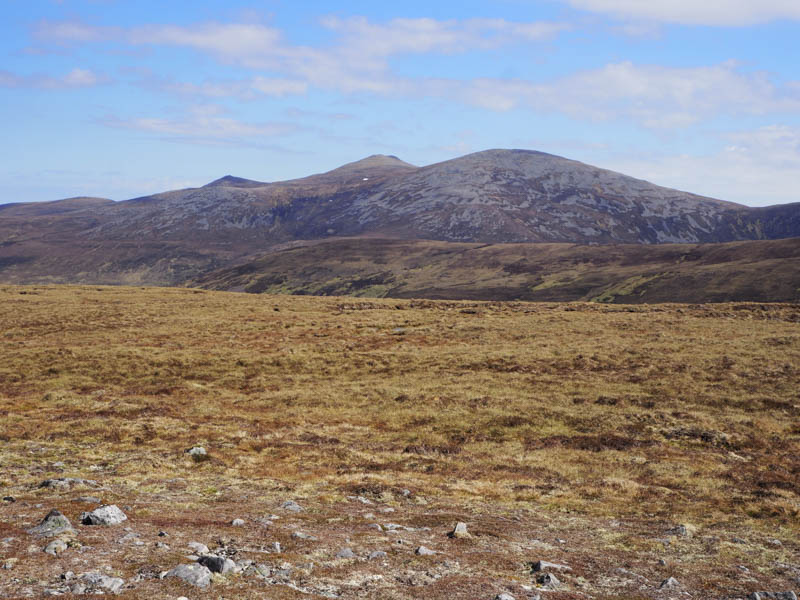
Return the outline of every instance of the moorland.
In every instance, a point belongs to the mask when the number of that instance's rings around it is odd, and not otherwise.
[[[779,592],[800,589],[800,305],[752,303],[626,305],[378,299],[237,294],[196,289],[76,286],[3,286],[0,290],[0,537],[0,597],[13,598],[71,591],[73,573],[97,572],[122,580],[125,598],[495,598],[498,594],[546,599],[743,598],[762,590]],[[238,564],[202,589],[162,574],[191,560],[190,541]],[[74,525],[63,549],[51,555],[42,551],[48,541],[28,532],[52,509],[60,510]],[[80,514],[103,504],[117,504],[129,519],[119,526],[80,525]],[[537,573],[532,566],[540,560],[570,567]],[[467,524],[468,537],[448,537],[458,521]],[[202,445],[205,455],[186,452]]]

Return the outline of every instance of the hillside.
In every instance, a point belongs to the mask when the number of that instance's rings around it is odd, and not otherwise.
[[[328,240],[275,251],[238,266],[209,273],[192,283],[208,289],[251,292],[378,297],[493,300],[592,301],[619,303],[757,301],[800,301],[800,239],[714,244],[585,246],[566,244],[497,244],[491,245],[356,238]]]

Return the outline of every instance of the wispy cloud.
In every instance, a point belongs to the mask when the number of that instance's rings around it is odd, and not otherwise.
[[[628,61],[606,65],[598,69],[580,72],[561,79],[543,83],[515,80],[481,79],[460,85],[461,89],[450,90],[478,105],[495,110],[507,110],[520,106],[563,113],[576,118],[598,120],[629,119],[649,128],[668,128],[689,126],[701,120],[723,114],[736,115],[762,115],[781,111],[800,113],[800,88],[794,84],[780,86],[772,82],[765,73],[742,73],[735,62],[703,67],[668,67],[653,65],[636,65]],[[453,84],[438,82],[438,86],[445,89]]]
[[[31,88],[48,90],[86,88],[108,83],[110,79],[106,76],[95,72],[89,69],[75,68],[65,74],[57,77],[42,75],[21,75],[6,71],[0,71],[0,87],[11,88]]]
[[[780,19],[800,20],[800,3],[796,0],[595,0],[566,0],[572,7],[595,12],[609,14],[619,19],[655,22],[669,24],[723,26],[743,26],[760,24]]]
[[[220,144],[252,145],[258,142],[266,143],[274,139],[299,130],[299,125],[283,122],[246,122],[227,116],[224,109],[216,105],[196,105],[188,108],[184,118],[175,119],[152,117],[123,118],[115,116],[107,116],[100,120],[105,125],[110,127],[134,130],[157,135],[175,141],[184,141]]]
[[[797,174],[800,170],[800,128],[781,125],[771,125],[752,130],[727,133],[720,136],[721,147],[715,152],[704,155],[647,155],[614,161],[608,167],[649,179],[657,183],[755,206],[771,204],[778,202],[800,202],[800,192],[797,188]]]

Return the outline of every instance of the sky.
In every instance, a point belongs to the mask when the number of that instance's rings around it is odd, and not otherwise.
[[[4,0],[0,30],[0,125],[3,133],[0,166],[0,203],[38,201],[85,195],[121,200],[172,189],[202,185],[227,174],[263,181],[284,180],[321,172],[373,154],[391,154],[420,166],[491,148],[523,148],[553,153],[679,189],[754,206],[800,201],[800,2],[796,0],[459,0],[386,2],[322,1]]]

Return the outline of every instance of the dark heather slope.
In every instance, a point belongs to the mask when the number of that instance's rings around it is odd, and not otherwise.
[[[193,283],[206,289],[260,293],[284,293],[304,295],[349,295],[375,297],[494,300],[574,301],[578,300],[617,303],[759,301],[800,301],[800,239],[707,244],[620,245],[526,244],[480,244],[364,238],[341,238],[319,241],[270,252],[246,263],[207,274]]]

